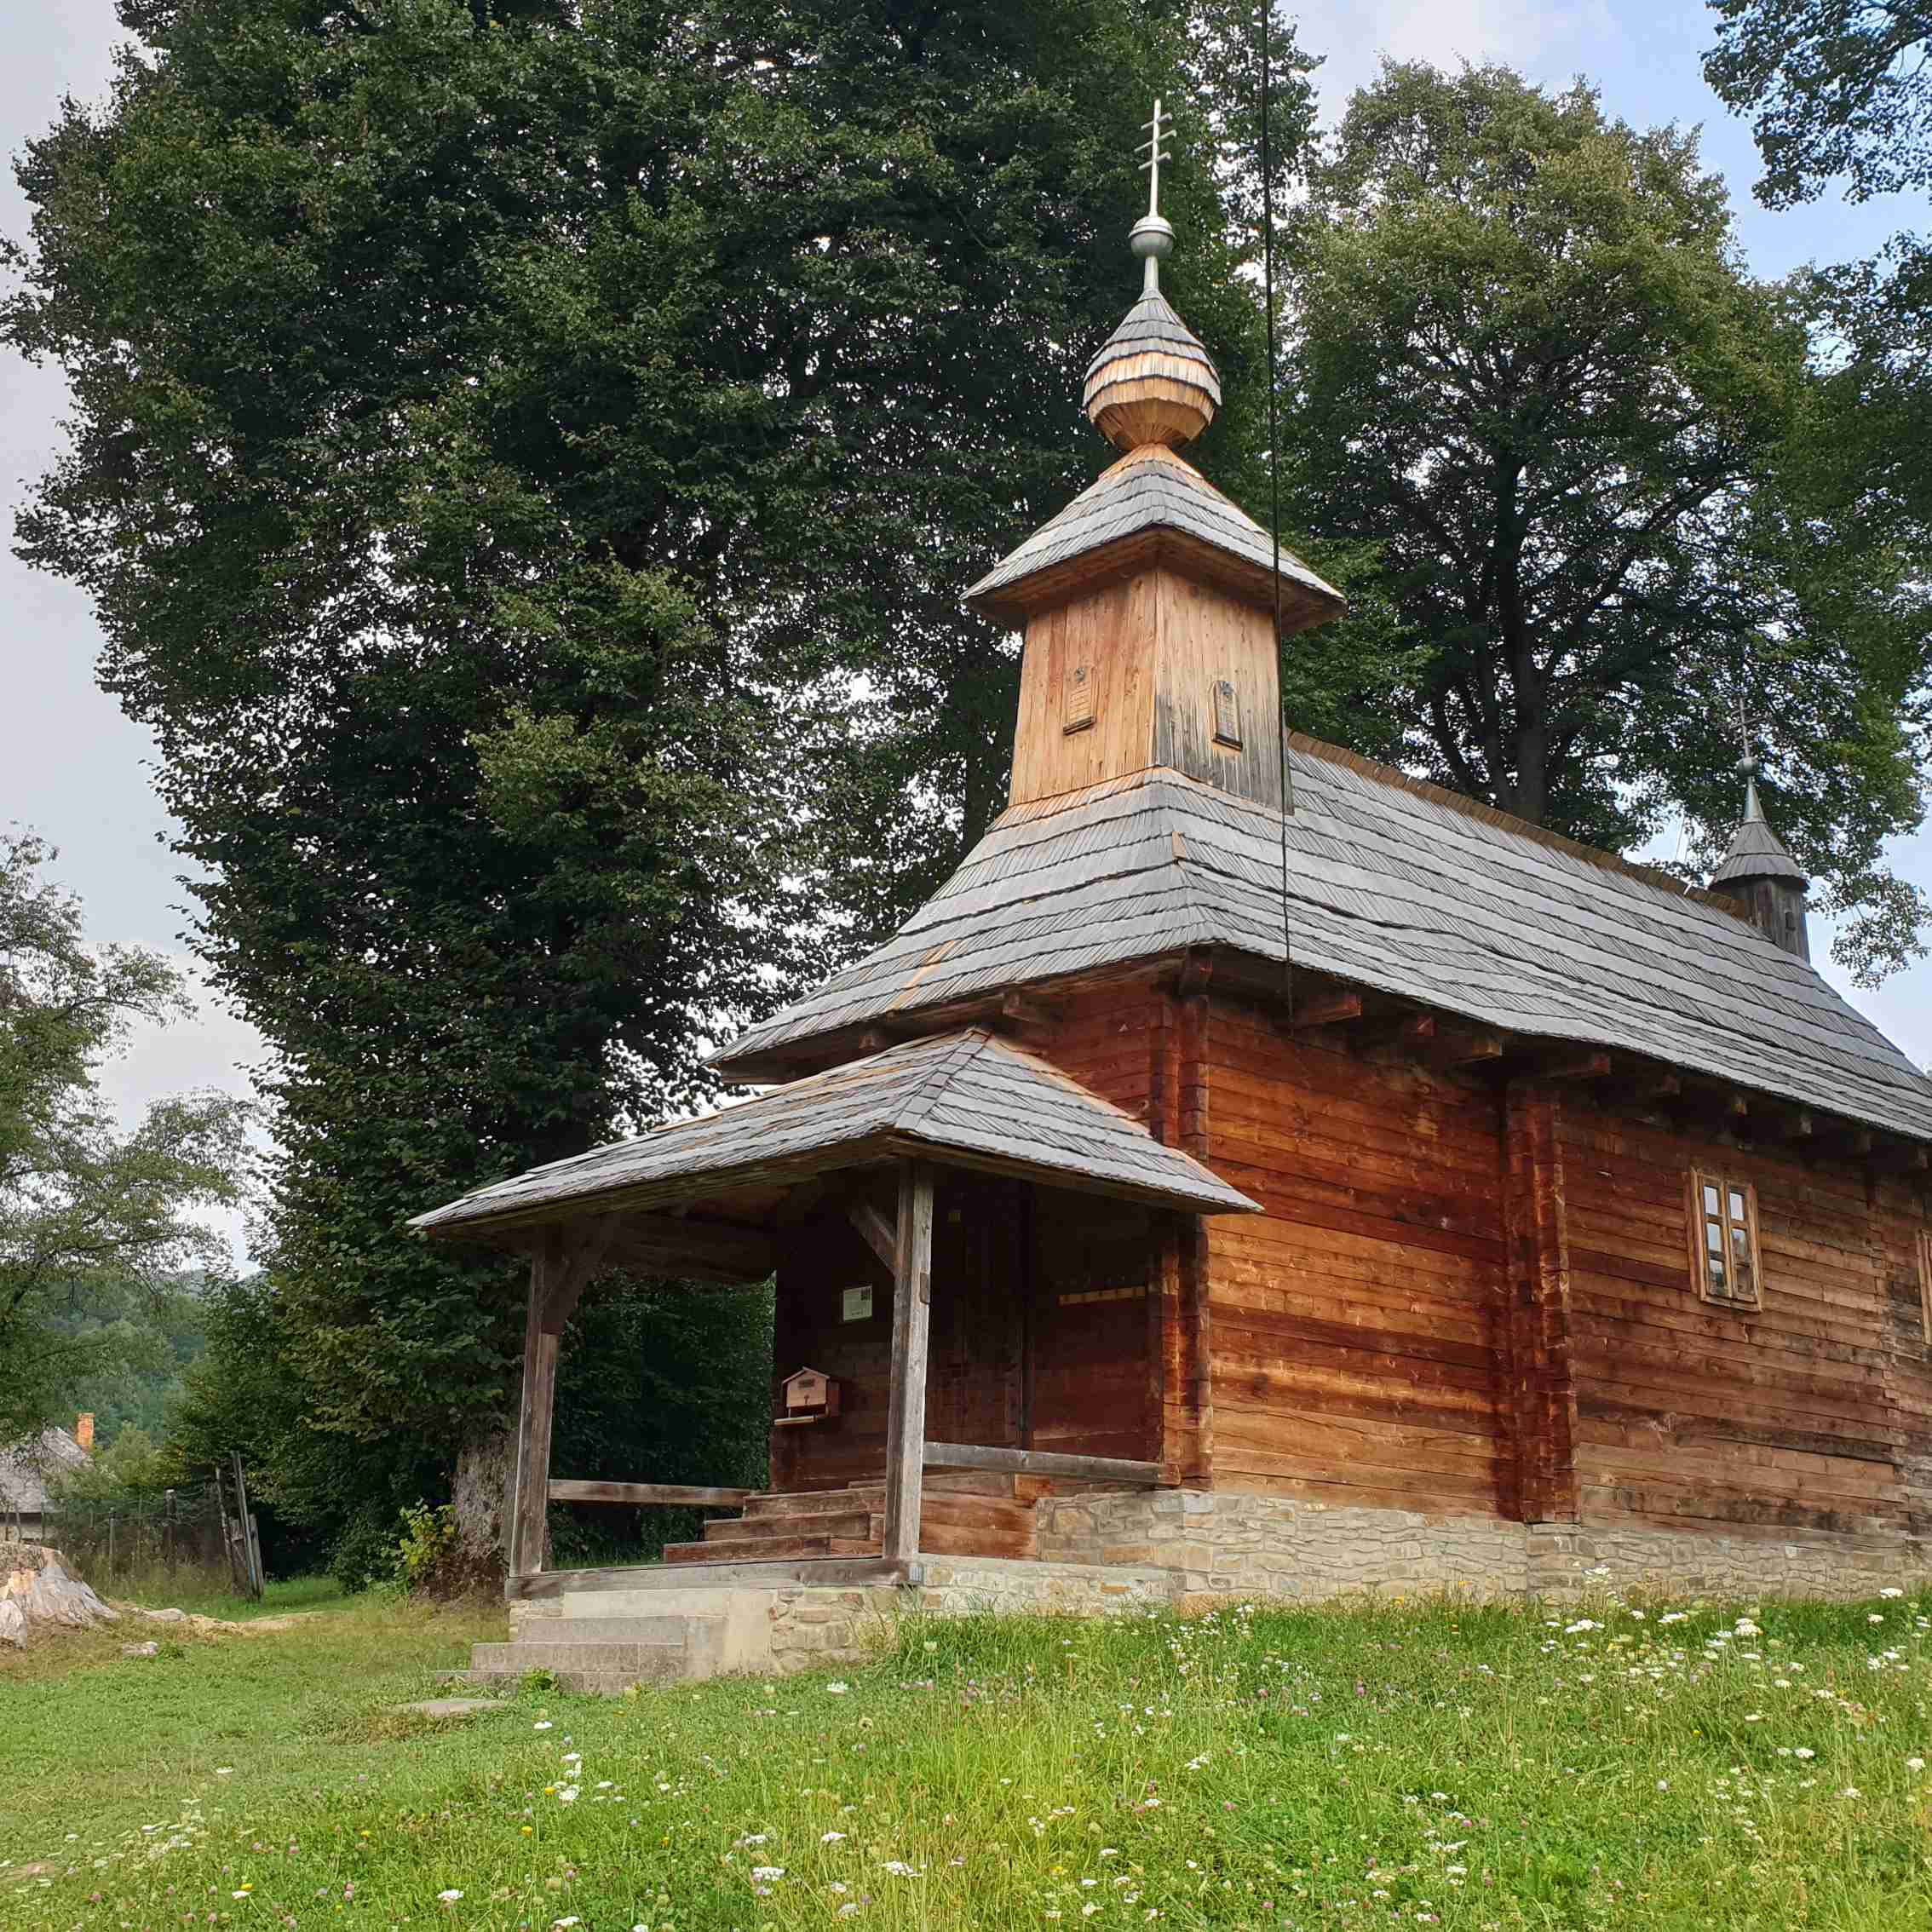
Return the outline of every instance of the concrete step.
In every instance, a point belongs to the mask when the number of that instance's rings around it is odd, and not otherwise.
[[[520,1676],[532,1670],[546,1670],[561,1676],[584,1672],[622,1676],[627,1682],[685,1676],[690,1655],[685,1644],[601,1642],[519,1642],[505,1643],[479,1643],[473,1646],[471,1675],[474,1682]]]
[[[538,1620],[528,1624],[518,1642],[570,1644],[612,1642],[637,1644],[675,1643],[695,1647],[714,1640],[722,1621],[718,1617],[674,1610],[664,1613],[576,1615]]]

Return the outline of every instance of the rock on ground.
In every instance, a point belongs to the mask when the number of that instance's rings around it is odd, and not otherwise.
[[[0,1644],[23,1648],[36,1624],[83,1628],[117,1619],[119,1613],[102,1601],[87,1584],[69,1573],[60,1553],[43,1545],[7,1541],[0,1542]]]

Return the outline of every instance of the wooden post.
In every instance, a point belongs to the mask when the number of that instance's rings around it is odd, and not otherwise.
[[[900,1170],[888,1408],[883,1556],[888,1561],[910,1562],[918,1553],[924,1445],[934,1181],[933,1169],[927,1162],[906,1161]]]
[[[1510,1083],[1504,1101],[1507,1325],[1514,1513],[1526,1523],[1576,1521],[1579,1500],[1576,1458],[1577,1400],[1572,1348],[1570,1262],[1558,1101],[1547,1089]]]
[[[532,1256],[527,1312],[518,1439],[509,1527],[508,1567],[511,1578],[536,1575],[543,1570],[545,1555],[549,1471],[556,1368],[561,1324],[549,1324],[554,1282],[561,1266],[560,1245],[553,1237]]]

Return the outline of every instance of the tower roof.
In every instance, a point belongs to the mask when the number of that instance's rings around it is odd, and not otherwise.
[[[968,606],[992,619],[1015,623],[1032,609],[1065,595],[1070,589],[1129,573],[1167,554],[1188,561],[1198,573],[1266,608],[1274,603],[1274,545],[1266,532],[1182,457],[1159,444],[1148,444],[1127,454],[969,589]],[[1279,555],[1283,633],[1291,634],[1343,613],[1346,607],[1342,595],[1285,549]]]
[[[1089,365],[1082,399],[1090,420],[1118,448],[1132,449],[1148,443],[1176,445],[1189,441],[1210,423],[1222,399],[1218,373],[1209,354],[1157,287],[1151,284]]]
[[[1724,856],[1710,879],[1713,887],[1757,878],[1781,878],[1793,881],[1802,887],[1809,882],[1765,819],[1756,783],[1756,761],[1748,757],[1739,762],[1746,781],[1745,810]]]

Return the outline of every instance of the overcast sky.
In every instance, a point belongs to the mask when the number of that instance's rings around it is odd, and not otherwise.
[[[24,822],[61,848],[56,876],[83,897],[93,936],[143,942],[187,960],[180,866],[165,848],[170,826],[148,781],[152,745],[92,682],[98,636],[86,599],[72,588],[30,571],[10,554],[12,518],[26,485],[60,453],[65,389],[59,375],[0,353],[0,822]],[[1624,0],[1616,6],[1535,0],[1389,0],[1345,6],[1337,2],[1300,14],[1301,44],[1326,59],[1320,79],[1325,113],[1331,116],[1386,54],[1438,60],[1505,59],[1546,83],[1585,74],[1601,85],[1607,108],[1631,122],[1704,124],[1705,159],[1731,182],[1741,241],[1756,271],[1774,276],[1803,263],[1872,254],[1895,228],[1926,224],[1924,205],[1897,201],[1853,207],[1832,199],[1787,213],[1767,214],[1749,197],[1757,164],[1746,128],[1728,115],[1702,80],[1699,56],[1712,37],[1705,7]],[[0,63],[0,143],[10,155],[49,121],[63,93],[92,99],[105,92],[117,28],[107,0],[63,0],[37,7],[9,0],[5,61]],[[115,1098],[130,1111],[153,1095],[199,1085],[244,1091],[263,1045],[248,1026],[204,998],[197,1022],[142,1037],[112,1077]],[[1932,1060],[1932,967],[1922,964],[1873,994],[1857,993],[1825,958],[1829,934],[1814,929],[1823,971],[1922,1065]],[[1894,853],[1895,867],[1921,884],[1932,884],[1932,839],[1920,834]],[[23,237],[27,215],[9,168],[0,185],[0,233]]]

